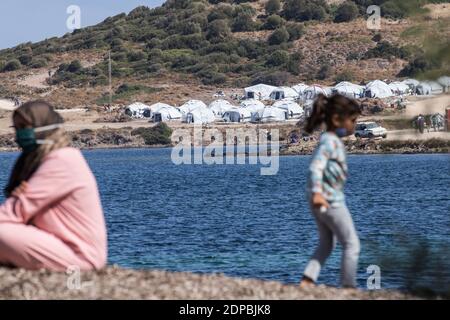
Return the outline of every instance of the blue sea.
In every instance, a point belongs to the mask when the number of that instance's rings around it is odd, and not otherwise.
[[[86,150],[84,153],[97,179],[108,226],[109,240],[109,263],[125,267],[206,273],[222,273],[232,276],[276,280],[286,283],[297,283],[318,241],[315,223],[310,214],[304,193],[309,156],[286,156],[280,158],[279,174],[272,176],[260,176],[260,165],[174,165],[171,160],[171,149]],[[346,190],[347,201],[360,237],[362,246],[357,283],[365,289],[368,277],[367,268],[371,265],[380,266],[382,288],[403,288],[415,279],[421,279],[423,285],[435,286],[450,280],[450,155],[350,155],[348,159],[350,175]],[[319,282],[338,286],[341,250],[338,246],[324,267]],[[0,184],[4,186],[17,154],[3,152],[0,156]]]

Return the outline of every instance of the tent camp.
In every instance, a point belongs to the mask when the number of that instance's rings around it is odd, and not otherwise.
[[[268,122],[272,122],[285,121],[287,118],[287,111],[283,109],[275,107],[266,107],[260,120],[265,123]]]
[[[153,118],[154,113],[158,112],[160,109],[165,108],[173,108],[173,107],[167,104],[163,103],[155,103],[149,107],[151,112],[151,118]]]
[[[199,108],[203,108],[207,109],[207,106],[202,101],[196,100],[190,100],[178,108],[178,109],[182,115],[182,121],[185,122],[187,114],[194,110],[195,109]]]
[[[363,97],[364,91],[365,88],[363,86],[351,83],[351,82],[344,81],[337,84],[333,89],[333,93],[337,93],[346,96],[350,98],[359,98]]]
[[[270,93],[270,98],[273,100],[279,100],[288,99],[295,100],[299,98],[299,94],[293,89],[289,87],[279,87],[272,91],[271,95]]]
[[[271,92],[278,88],[276,87],[264,84],[258,84],[244,89],[246,99],[266,100],[270,99]]]
[[[252,113],[246,108],[235,108],[224,112],[222,119],[226,122],[248,122],[252,121]]]
[[[164,103],[157,103],[150,106],[151,114],[151,118],[152,118],[154,122],[164,122],[168,121],[181,120],[182,115],[181,114],[178,110],[179,109],[174,108],[174,107]]]
[[[402,95],[406,94],[410,92],[410,88],[406,83],[402,82],[395,81],[388,84],[392,91],[394,95]]]
[[[444,89],[440,83],[433,81],[424,81],[419,83],[419,84],[416,88],[416,94],[421,95],[431,95],[438,94],[442,93]]]
[[[295,102],[291,100],[282,100],[274,103],[272,106],[273,107],[279,108],[285,110],[287,113],[288,119],[297,119],[301,118],[304,114],[304,110],[303,109],[300,105]]]
[[[182,116],[181,112],[177,109],[169,105],[161,104],[158,108],[152,109],[152,118],[154,122],[158,122],[177,121],[181,121],[182,117]]]
[[[151,116],[151,110],[150,106],[138,102],[130,105],[125,109],[125,114],[133,118],[140,119],[146,118],[150,118]]]
[[[445,92],[449,92],[450,86],[450,77],[448,76],[441,76],[437,81],[444,89]]]
[[[303,95],[305,90],[309,87],[308,85],[303,83],[300,83],[296,85],[291,88],[294,89],[298,94],[300,99],[301,99]]]
[[[319,94],[329,95],[328,94],[326,89],[322,87],[317,85],[312,85],[314,86],[310,86],[304,90],[302,98],[302,100],[306,101],[311,100],[315,100]]]
[[[418,80],[414,79],[406,79],[401,82],[409,86],[410,90],[412,90],[414,92],[417,86],[420,82]]]
[[[225,112],[235,108],[237,108],[231,104],[231,103],[225,100],[221,99],[220,99],[212,102],[208,107],[214,114],[216,117],[220,119]]]
[[[214,122],[216,118],[213,112],[209,109],[205,107],[199,107],[192,110],[188,113],[187,113],[185,122],[191,124],[191,123],[196,124],[203,124],[212,123]]]
[[[392,97],[393,95],[392,91],[388,84],[380,80],[376,80],[369,82],[366,86],[365,92],[365,96],[369,98],[383,98]]]
[[[251,113],[256,115],[257,118],[261,118],[264,111],[265,106],[261,101],[255,100],[245,100],[241,102],[241,107],[248,109]]]

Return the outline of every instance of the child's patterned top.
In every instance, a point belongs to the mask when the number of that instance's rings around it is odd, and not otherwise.
[[[321,193],[329,203],[338,202],[346,201],[343,190],[347,177],[348,168],[347,167],[345,146],[341,140],[335,133],[326,132],[321,135],[320,142],[313,155],[312,161],[309,168],[308,186],[307,188],[309,197],[314,193]]]

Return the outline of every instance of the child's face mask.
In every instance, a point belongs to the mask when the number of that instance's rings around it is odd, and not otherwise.
[[[36,138],[36,133],[41,132],[53,130],[62,127],[61,123],[37,128],[25,128],[16,130],[16,141],[20,148],[25,152],[31,152],[35,150],[39,145],[46,144],[51,144],[55,143],[51,140],[40,140]]]
[[[335,132],[337,136],[341,138],[344,137],[348,136],[349,135],[347,129],[345,128],[337,128]]]

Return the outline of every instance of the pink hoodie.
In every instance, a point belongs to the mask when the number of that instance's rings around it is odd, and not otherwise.
[[[16,224],[36,227],[22,232],[30,234],[30,241],[35,241],[42,235],[43,242],[33,248],[26,243],[27,234],[21,234],[20,238],[27,245],[26,249],[19,246],[17,250],[39,250],[47,251],[39,254],[49,254],[52,258],[59,253],[50,251],[57,251],[65,245],[74,253],[76,258],[85,263],[84,269],[99,269],[105,266],[107,259],[107,239],[105,223],[96,181],[86,161],[79,150],[72,148],[63,148],[54,151],[47,155],[38,169],[29,180],[27,190],[17,197],[10,197],[0,208],[0,250],[2,244],[8,248],[14,248],[13,240],[1,234],[2,228],[13,228]],[[33,262],[36,257],[26,258],[26,265],[18,267],[34,268]],[[48,269],[61,269],[65,266],[55,267],[50,264]],[[52,245],[52,240],[45,242],[47,238],[61,241]],[[70,264],[70,259],[61,260]],[[44,262],[38,266],[47,267]],[[35,229],[36,233],[31,236]],[[62,251],[67,252],[65,247]]]

